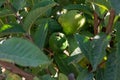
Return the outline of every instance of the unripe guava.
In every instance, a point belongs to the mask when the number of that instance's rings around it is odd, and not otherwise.
[[[56,32],[52,34],[49,39],[49,46],[53,51],[58,52],[62,51],[66,49],[68,45],[68,42],[66,37],[63,33],[57,32]]]
[[[85,24],[85,19],[86,21],[85,17],[81,14],[83,13],[79,13],[81,12],[77,10],[71,10],[67,12],[66,13],[61,15],[58,19],[58,21],[61,25],[63,28],[63,30],[67,35],[72,34],[73,34]]]

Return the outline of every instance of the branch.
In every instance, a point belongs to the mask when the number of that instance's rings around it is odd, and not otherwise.
[[[111,9],[110,11],[110,15],[108,24],[106,28],[106,33],[108,34],[112,32],[112,28],[115,16],[115,12],[114,9]]]
[[[14,73],[26,78],[26,80],[33,80],[34,76],[25,72],[19,68],[17,67],[13,64],[8,62],[2,61],[0,61],[0,65],[6,69]]]

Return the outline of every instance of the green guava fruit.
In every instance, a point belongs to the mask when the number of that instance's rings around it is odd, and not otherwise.
[[[68,45],[68,42],[66,37],[63,33],[57,32],[56,32],[52,34],[49,39],[49,46],[54,52],[58,52],[62,51],[66,49]]]
[[[67,12],[66,13],[61,15],[58,19],[58,21],[61,25],[63,29],[63,30],[67,35],[72,34],[73,34],[85,24],[85,20],[86,20],[84,16],[83,17],[82,13],[79,12],[81,11],[75,10],[71,10]]]

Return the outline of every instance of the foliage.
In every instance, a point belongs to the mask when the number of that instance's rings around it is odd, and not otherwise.
[[[118,0],[112,1],[114,0],[0,0],[0,59],[1,71],[0,80],[22,80],[22,78],[26,78],[26,80],[119,80],[120,78],[120,68],[119,70],[120,64],[120,35],[120,14],[119,16],[120,10],[120,4],[119,6],[120,1]]]

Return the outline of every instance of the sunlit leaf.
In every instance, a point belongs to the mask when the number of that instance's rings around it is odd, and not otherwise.
[[[109,1],[110,0],[87,0],[87,1],[96,5],[104,9],[109,10],[111,7]]]

